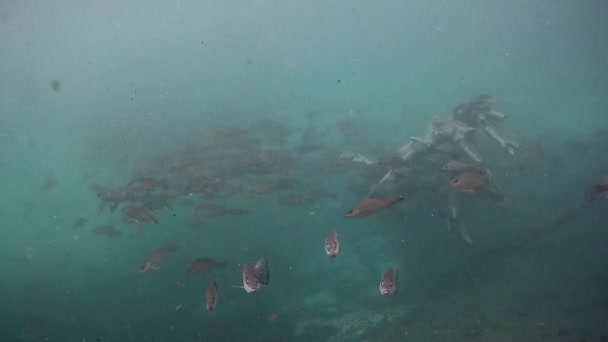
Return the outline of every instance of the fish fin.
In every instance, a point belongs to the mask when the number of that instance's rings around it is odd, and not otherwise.
[[[113,213],[114,213],[120,203],[119,201],[114,201],[116,202],[112,202],[109,204],[110,212]]]
[[[266,253],[266,251],[263,256],[259,259],[255,266],[256,269],[258,273],[258,281],[263,285],[269,285],[269,280],[270,276],[269,271],[269,265]]]
[[[470,236],[466,228],[461,225],[459,225],[458,228],[458,230],[460,234],[462,239],[470,245],[474,244],[473,243],[473,241]]]
[[[391,169],[389,169],[389,170],[385,175],[378,183],[379,184],[381,184],[386,181],[394,181],[395,177],[393,174],[393,170]]]

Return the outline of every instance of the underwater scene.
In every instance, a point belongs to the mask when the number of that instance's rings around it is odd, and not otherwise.
[[[460,0],[332,0],[132,0],[1,0],[0,7],[0,174],[3,180],[0,202],[0,342],[319,341],[608,341],[608,2],[593,0]]]

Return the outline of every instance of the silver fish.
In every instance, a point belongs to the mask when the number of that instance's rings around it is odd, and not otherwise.
[[[257,262],[248,262],[243,265],[242,277],[243,285],[243,289],[248,293],[256,292],[260,289],[262,285],[269,285],[269,264],[265,253]]]

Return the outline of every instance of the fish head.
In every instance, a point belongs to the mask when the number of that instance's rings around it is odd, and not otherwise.
[[[336,232],[334,231],[335,232],[330,232],[327,236],[325,240],[325,250],[327,255],[333,258],[335,258],[339,252],[339,242],[338,237]]]
[[[389,267],[383,274],[379,284],[379,290],[381,294],[385,296],[392,295],[396,293],[398,288],[398,283],[397,272],[393,267]]]
[[[244,263],[242,274],[243,288],[247,293],[251,293],[259,290],[261,285],[257,275],[256,264],[252,262]]]
[[[108,190],[109,191],[101,191],[96,193],[97,197],[101,199],[102,200],[107,201],[111,200],[112,196],[112,192]]]
[[[349,209],[345,216],[348,217],[357,217],[361,215],[362,213],[361,207],[358,205],[356,205]]]
[[[463,179],[464,177],[463,173],[452,178],[451,182],[450,180],[450,185],[455,188],[462,188],[464,183],[465,183]]]

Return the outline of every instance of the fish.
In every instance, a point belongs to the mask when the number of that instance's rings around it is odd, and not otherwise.
[[[112,238],[116,236],[122,236],[121,232],[111,225],[103,225],[94,229],[93,231],[95,234],[108,236],[108,237]]]
[[[595,192],[599,194],[601,193],[608,192],[608,177],[606,177],[601,183],[595,184],[593,188],[594,188]]]
[[[154,222],[155,224],[159,224],[158,220],[154,212],[145,208],[144,206],[136,204],[129,204],[127,207],[123,208],[123,214],[122,221],[126,223],[133,224],[142,224],[148,222]]]
[[[478,172],[470,171],[466,171],[461,173],[460,173],[451,179],[450,184],[452,188],[466,192],[472,192],[481,189],[487,186],[488,180],[487,176]]]
[[[209,258],[197,258],[191,262],[185,272],[190,275],[200,275],[212,271],[217,268],[226,268],[226,262],[219,262]]]
[[[87,219],[83,217],[80,217],[73,222],[72,227],[74,228],[78,228],[83,226],[87,223]]]
[[[268,259],[265,253],[257,262],[248,262],[243,265],[242,277],[243,285],[243,289],[248,293],[256,292],[260,289],[262,285],[269,285],[269,266]]]
[[[325,239],[325,250],[327,255],[333,258],[334,258],[339,254],[340,246],[338,236],[336,231],[329,232]]]
[[[205,294],[206,308],[209,312],[214,310],[216,305],[217,305],[218,293],[218,289],[217,284],[215,280],[211,280],[206,290]]]
[[[164,191],[168,189],[169,185],[166,179],[157,180],[153,178],[143,177],[137,177],[127,184],[126,189],[131,192],[140,193],[146,193],[151,192],[158,188]]]
[[[379,284],[379,288],[380,294],[384,296],[388,296],[396,294],[398,290],[398,277],[397,272],[394,268],[390,267],[385,270],[382,276]]]
[[[139,271],[140,273],[144,273],[151,270],[157,270],[160,264],[165,261],[168,257],[170,253],[176,251],[176,247],[174,243],[169,243],[163,247],[159,248],[152,251],[145,257],[140,266]]]
[[[368,198],[360,202],[354,206],[346,213],[345,217],[354,218],[359,217],[363,217],[371,215],[377,212],[387,208],[405,199],[403,196],[400,196],[396,199],[392,200],[388,200],[373,198]]]
[[[465,171],[474,169],[475,167],[469,163],[458,160],[451,160],[442,166],[442,170],[449,171]]]
[[[604,180],[599,183],[591,184],[587,184],[584,189],[585,191],[585,196],[588,202],[589,201],[595,201],[598,197],[600,195],[604,193],[608,192],[608,178],[607,176]]]

